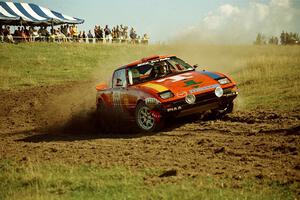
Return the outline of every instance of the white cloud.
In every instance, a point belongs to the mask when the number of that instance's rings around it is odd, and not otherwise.
[[[257,16],[259,21],[263,21],[269,14],[269,9],[271,8],[267,5],[259,3],[255,3],[254,6],[254,8],[252,9],[257,10],[258,14],[258,16]]]
[[[290,6],[290,0],[272,0],[271,3],[272,5],[281,7],[285,8],[289,8]]]
[[[219,9],[220,13],[225,15],[226,16],[230,16],[234,14],[236,14],[240,12],[239,8],[231,5],[230,4],[226,4],[219,7]]]
[[[279,36],[282,30],[293,32],[300,32],[300,9],[294,6],[291,6],[291,2],[288,0],[271,0],[267,3],[261,3],[261,1],[254,1],[249,3],[247,7],[239,7],[229,4],[225,4],[207,14],[198,25],[194,25],[192,29],[190,29],[183,33],[181,33],[181,36],[191,39],[192,41],[196,40],[200,41],[218,43],[248,43],[253,41],[258,33],[262,33],[268,36]]]

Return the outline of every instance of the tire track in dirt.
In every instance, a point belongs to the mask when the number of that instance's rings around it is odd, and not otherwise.
[[[128,167],[134,170],[149,168],[176,171],[176,178],[201,176],[228,177],[238,181],[248,177],[258,179],[270,179],[285,184],[300,182],[300,121],[299,110],[284,112],[269,110],[257,110],[246,112],[239,111],[229,115],[220,120],[183,118],[174,120],[168,124],[166,128],[157,134],[144,134],[134,131],[125,124],[120,124],[122,132],[104,133],[94,128],[94,91],[85,88],[93,88],[92,83],[73,83],[64,85],[41,87],[19,91],[1,91],[0,96],[1,100],[0,104],[0,159],[12,159],[19,162],[53,162],[77,164],[89,164],[103,167],[122,166]],[[156,177],[148,180],[156,182]]]

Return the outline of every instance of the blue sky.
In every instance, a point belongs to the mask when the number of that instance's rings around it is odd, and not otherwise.
[[[280,8],[278,12],[287,12],[286,3],[290,7],[300,7],[300,0],[210,0],[145,0],[79,0],[24,0],[20,2],[28,2],[37,4],[66,14],[72,16],[85,19],[85,23],[78,28],[82,30],[93,30],[94,25],[98,25],[103,26],[107,24],[111,26],[122,24],[134,27],[138,34],[148,33],[152,41],[157,42],[163,42],[168,41],[181,34],[184,34],[190,30],[197,35],[199,30],[207,30],[208,33],[211,28],[215,28],[214,32],[225,31],[221,29],[223,23],[223,29],[229,24],[242,17],[242,12],[247,12],[249,16],[253,16],[247,10],[252,9],[255,14],[257,8],[265,18],[264,12],[267,12],[269,16],[272,10]],[[291,20],[292,27],[300,24],[292,24],[297,20]],[[264,8],[264,5],[269,6],[269,9]],[[239,27],[233,27],[237,32]],[[280,26],[275,31],[281,30]],[[275,4],[279,6],[274,7]],[[251,24],[257,24],[248,22]]]

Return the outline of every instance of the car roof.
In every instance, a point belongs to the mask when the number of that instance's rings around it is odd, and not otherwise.
[[[115,70],[117,70],[125,68],[130,68],[140,64],[155,60],[157,60],[171,57],[175,57],[177,55],[172,55],[172,54],[170,55],[155,55],[147,57],[141,59],[130,63],[126,65],[122,66]]]

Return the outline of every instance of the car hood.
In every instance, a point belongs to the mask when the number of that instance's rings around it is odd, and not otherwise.
[[[207,91],[214,90],[219,84],[216,79],[223,77],[225,75],[204,71],[191,71],[171,76],[169,76],[138,85],[138,87],[146,89],[156,93],[160,93],[169,90],[171,90],[176,97],[184,96],[189,93],[202,93]]]

